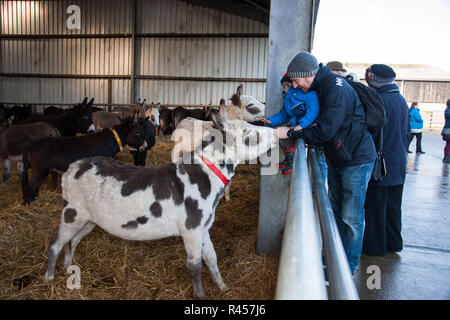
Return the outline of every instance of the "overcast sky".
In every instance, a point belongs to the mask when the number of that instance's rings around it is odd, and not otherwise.
[[[320,62],[327,62],[333,60],[338,60],[342,62],[356,62],[379,63],[428,64],[450,72],[450,0],[320,0],[318,16],[316,25],[314,43],[312,52]]]

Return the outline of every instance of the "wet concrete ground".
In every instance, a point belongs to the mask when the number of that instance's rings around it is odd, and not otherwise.
[[[362,255],[360,264],[355,272],[354,278],[361,300],[398,299],[429,299],[450,300],[450,179],[449,175],[450,165],[442,162],[445,143],[439,133],[423,133],[422,148],[426,153],[422,155],[408,154],[408,164],[406,180],[404,188],[402,206],[402,232],[404,248],[400,253],[389,253],[381,257]],[[375,279],[375,273],[372,269],[372,264],[379,267],[381,280],[378,287]],[[411,143],[410,150],[415,151],[415,140]]]

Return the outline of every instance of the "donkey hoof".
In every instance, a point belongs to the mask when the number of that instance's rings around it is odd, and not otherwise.
[[[203,295],[194,295],[194,297],[200,300],[212,300],[205,294],[201,294]]]
[[[54,275],[49,275],[46,273],[44,277],[46,281],[52,281],[54,279]]]
[[[219,291],[220,289],[221,293],[223,293],[227,291],[228,291],[229,287],[226,285],[224,284],[219,286]]]
[[[196,289],[198,290],[194,290],[194,297],[201,300],[210,300],[209,297],[208,297],[203,289]]]

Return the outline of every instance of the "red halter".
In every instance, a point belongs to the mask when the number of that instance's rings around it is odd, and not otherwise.
[[[200,158],[209,168],[224,184],[226,186],[227,186],[229,182],[228,180],[221,172],[212,162],[200,155],[199,156]]]

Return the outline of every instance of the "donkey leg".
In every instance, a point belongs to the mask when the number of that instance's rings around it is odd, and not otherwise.
[[[226,201],[229,201],[230,199],[230,193],[231,183],[231,179],[228,184],[225,188],[225,197]]]
[[[64,246],[72,240],[74,236],[82,230],[86,223],[86,220],[76,219],[76,218],[68,220],[65,216],[65,211],[63,211],[63,217],[58,230],[57,234],[53,237],[49,251],[48,256],[48,266],[44,277],[48,280],[53,280],[55,267],[58,256]],[[72,222],[65,222],[70,221]]]
[[[198,234],[183,235],[183,240],[186,252],[187,252],[187,268],[189,271],[193,283],[194,297],[200,299],[204,300],[208,299],[203,289],[201,276],[202,270],[202,260],[201,255],[203,242],[202,235]]]
[[[6,158],[7,159],[2,159],[3,175],[3,183],[6,183],[10,177],[10,168],[11,162],[10,160]]]
[[[140,157],[139,151],[135,150],[136,151],[130,151],[131,154],[132,152],[134,163],[135,166],[139,166],[140,165],[140,161],[139,157]]]
[[[227,285],[224,282],[220,274],[217,264],[217,258],[215,250],[210,238],[209,232],[206,232],[203,239],[204,241],[202,251],[202,256],[203,260],[209,269],[212,279],[214,282],[222,292],[228,289]]]
[[[80,241],[92,231],[96,225],[95,223],[89,222],[72,238],[72,239],[65,247],[64,268],[67,269],[72,263],[74,253]]]
[[[138,151],[140,155],[140,160],[139,158],[140,162],[139,165],[141,166],[145,166],[146,164],[146,160],[147,150],[143,150],[143,151],[140,150]]]
[[[24,199],[24,204],[28,204],[36,198],[39,192],[40,187],[44,182],[50,170],[46,169],[34,168],[32,174],[32,178],[30,183],[24,189],[23,193]]]

